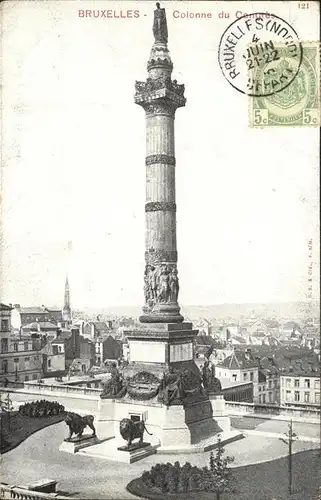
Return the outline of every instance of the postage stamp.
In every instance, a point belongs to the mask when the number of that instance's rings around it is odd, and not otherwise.
[[[316,127],[320,125],[320,42],[302,42],[303,53],[302,62],[295,78],[287,87],[278,92],[268,96],[259,96],[249,97],[249,127],[290,126]],[[273,49],[277,51],[280,64],[276,71],[285,71],[291,67],[291,62],[287,56],[285,46],[278,45]],[[256,77],[257,81],[275,78],[277,75],[269,73],[266,70],[269,64],[269,60],[262,65],[258,66],[256,72]]]

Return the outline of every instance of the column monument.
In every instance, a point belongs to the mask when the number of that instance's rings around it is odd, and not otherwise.
[[[224,402],[219,382],[208,366],[201,374],[194,360],[194,339],[198,332],[189,321],[185,323],[178,304],[179,286],[177,267],[175,175],[176,162],[175,155],[174,121],[176,109],[185,106],[184,86],[171,78],[173,66],[167,45],[168,35],[165,10],[157,2],[154,17],[153,30],[154,40],[147,65],[148,76],[145,82],[135,81],[135,103],[144,108],[146,119],[146,192],[145,215],[146,224],[144,288],[145,301],[139,325],[125,332],[129,345],[129,361],[127,366],[120,368],[114,367],[110,379],[105,385],[101,397],[98,422],[98,435],[113,438],[89,452],[109,459],[132,462],[155,452],[180,452],[205,450],[212,446],[218,433],[230,433],[230,421],[224,410]],[[142,420],[151,435],[147,435],[150,446],[141,448],[140,444],[125,453],[122,438],[130,434],[129,429],[135,425],[140,426]]]
[[[165,9],[161,8],[158,3],[154,15],[153,35],[155,39],[147,65],[148,77],[145,82],[136,82],[135,89],[135,103],[139,105],[144,109],[146,117],[146,193],[145,216],[146,226],[145,251],[145,260],[146,264],[144,280],[145,304],[143,309],[144,313],[140,318],[141,323],[181,323],[184,319],[180,314],[178,302],[179,283],[177,269],[176,214],[175,183],[175,144],[174,127],[175,113],[178,108],[185,106],[184,86],[171,79],[173,67],[167,45],[168,36]]]
[[[199,371],[193,360],[193,339],[198,332],[192,328],[192,323],[185,323],[178,304],[179,284],[177,265],[175,176],[176,167],[174,125],[176,109],[185,106],[184,86],[171,78],[173,66],[167,44],[168,34],[165,9],[158,2],[154,15],[153,32],[154,40],[147,65],[148,76],[145,82],[135,81],[135,103],[144,108],[146,123],[146,156],[145,160],[146,172],[145,235],[145,257],[144,290],[145,302],[140,320],[141,327],[127,333],[130,349],[130,364],[136,373],[138,369],[145,369],[154,373],[161,373],[172,364],[184,365],[198,375]]]

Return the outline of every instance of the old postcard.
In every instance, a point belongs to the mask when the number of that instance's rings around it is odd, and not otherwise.
[[[316,1],[177,1],[5,0],[0,4],[2,61],[1,72],[0,409],[0,497],[23,499],[119,499],[316,500],[321,498],[320,405],[319,209],[320,99],[320,4]]]

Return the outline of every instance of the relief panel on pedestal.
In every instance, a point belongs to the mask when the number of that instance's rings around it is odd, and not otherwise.
[[[146,306],[151,309],[157,304],[176,303],[177,305],[179,289],[179,282],[176,264],[161,264],[154,264],[156,265],[147,264],[145,269],[144,284],[144,289]]]

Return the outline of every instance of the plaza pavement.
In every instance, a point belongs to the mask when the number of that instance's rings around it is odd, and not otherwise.
[[[258,432],[268,436],[275,433],[275,437],[284,437],[284,433],[288,432],[289,428],[289,421],[270,419],[266,419],[244,416],[231,416],[231,425],[235,428],[243,431],[249,434]],[[302,441],[307,441],[311,440],[317,443],[320,443],[320,424],[300,422],[293,422],[293,430]]]
[[[1,457],[1,480],[10,484],[27,484],[43,478],[55,479],[59,481],[58,490],[83,499],[120,499],[125,500],[135,498],[125,490],[129,481],[139,476],[142,472],[158,462],[173,462],[178,460],[182,463],[189,460],[193,465],[204,466],[209,464],[209,452],[191,455],[157,455],[151,456],[144,460],[130,465],[82,455],[75,455],[59,452],[59,445],[68,433],[67,425],[63,421],[35,433],[15,449]],[[279,439],[274,437],[266,437],[261,434],[247,435],[244,439],[229,444],[225,446],[227,454],[235,457],[234,467],[276,459],[286,455],[288,450],[286,445]],[[318,443],[297,441],[293,446],[294,452],[318,448]]]

